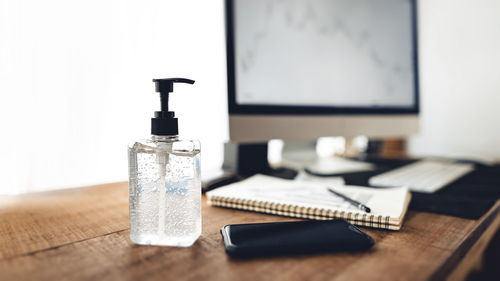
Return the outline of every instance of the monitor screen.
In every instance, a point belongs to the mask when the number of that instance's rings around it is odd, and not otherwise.
[[[227,2],[228,39],[229,107],[230,113],[303,113],[307,114],[324,113],[414,113],[418,111],[416,50],[416,35],[415,2],[409,0],[235,0]]]

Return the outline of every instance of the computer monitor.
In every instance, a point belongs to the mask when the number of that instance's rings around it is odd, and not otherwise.
[[[399,137],[415,133],[418,129],[419,100],[418,95],[417,31],[416,2],[412,0],[226,0],[226,7],[228,91],[228,104],[231,141],[242,143],[258,143],[273,139],[296,140],[312,140],[324,136],[344,136]]]

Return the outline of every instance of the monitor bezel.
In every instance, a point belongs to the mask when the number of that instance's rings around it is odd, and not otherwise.
[[[235,16],[234,9],[234,0],[225,0],[226,40],[227,70],[228,96],[228,110],[230,115],[236,114],[249,115],[259,115],[263,114],[268,115],[357,115],[361,114],[366,115],[418,114],[420,110],[419,105],[418,45],[418,34],[417,9],[416,0],[410,0],[412,21],[411,23],[412,33],[412,50],[414,77],[414,105],[411,107],[396,107],[392,106],[368,107],[316,106],[298,106],[257,104],[251,105],[241,105],[236,103],[236,71],[234,55],[235,55],[234,28],[234,20]]]

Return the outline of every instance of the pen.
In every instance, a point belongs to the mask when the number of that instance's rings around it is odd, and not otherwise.
[[[368,213],[372,212],[371,211],[370,208],[363,204],[348,197],[344,195],[329,188],[328,187],[328,191],[340,197],[354,206]]]

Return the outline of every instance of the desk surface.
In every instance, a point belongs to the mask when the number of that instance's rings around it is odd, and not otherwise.
[[[422,212],[408,211],[402,231],[394,232],[363,228],[377,242],[370,252],[351,254],[333,254],[265,259],[246,261],[235,261],[226,256],[219,231],[222,226],[227,224],[292,220],[281,217],[212,207],[203,202],[203,236],[190,248],[179,248],[140,246],[132,244],[129,239],[128,200],[128,190],[126,182],[82,188],[26,195],[19,197],[0,199],[0,280],[22,280],[26,279],[47,280],[263,280],[276,280],[441,280],[457,269],[474,249],[484,244],[485,235],[494,232],[500,224],[500,201],[478,221]]]

